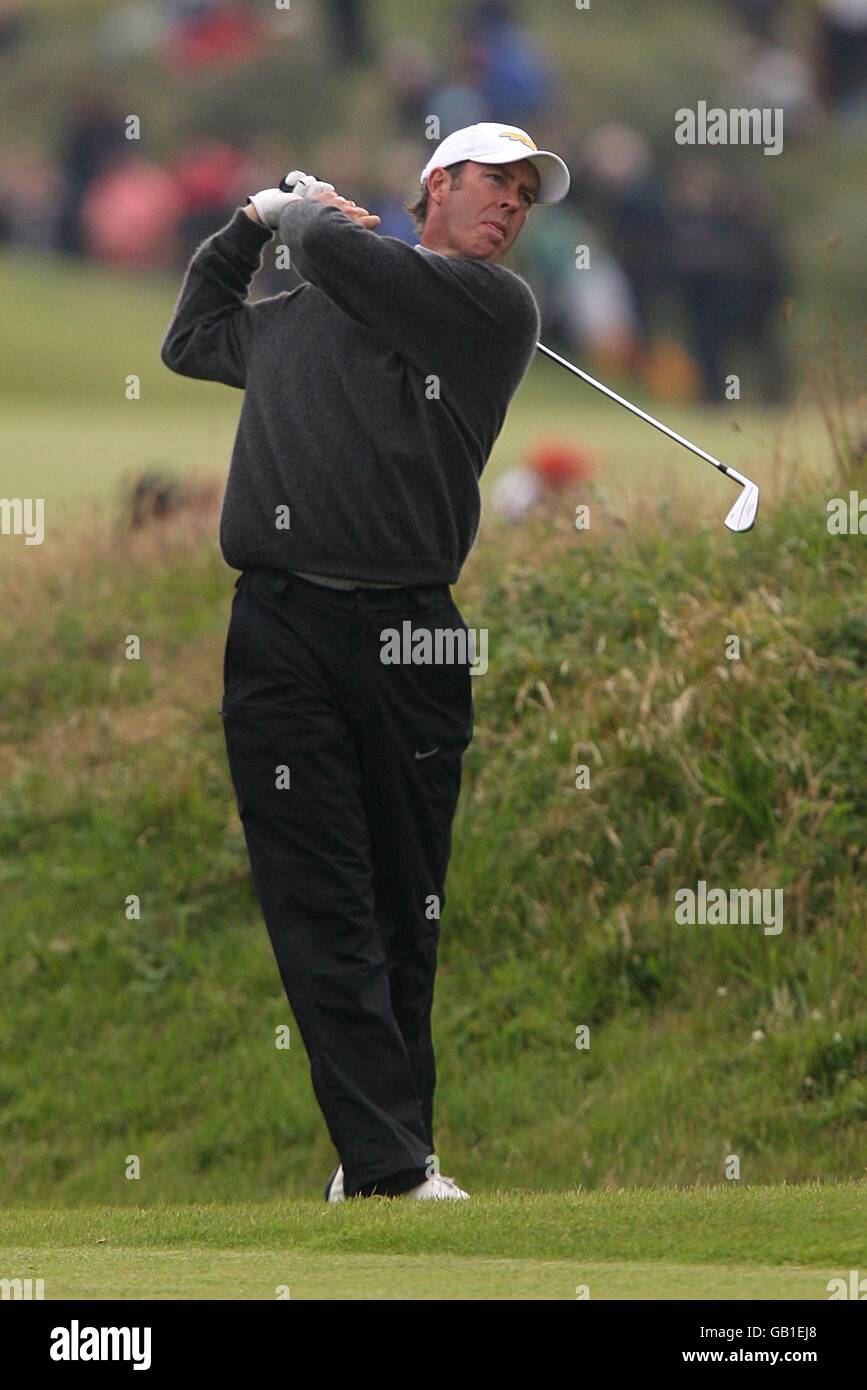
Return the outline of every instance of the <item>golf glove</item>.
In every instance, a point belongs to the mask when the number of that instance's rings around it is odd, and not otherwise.
[[[260,222],[272,230],[276,229],[280,213],[290,202],[309,197],[317,193],[334,190],[333,184],[317,180],[315,177],[298,170],[294,170],[285,176],[279,187],[267,189],[250,196],[247,200],[253,204]]]

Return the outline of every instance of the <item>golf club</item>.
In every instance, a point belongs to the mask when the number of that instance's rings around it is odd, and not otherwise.
[[[751,529],[755,521],[759,500],[759,490],[757,485],[732,468],[723,463],[586,373],[539,342],[537,348],[590,385],[633,413],[646,422],[712,465],[732,480],[741,485],[742,491],[727,515],[724,525],[734,532],[743,532]]]

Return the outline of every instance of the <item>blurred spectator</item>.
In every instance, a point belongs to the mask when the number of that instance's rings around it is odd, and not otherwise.
[[[517,125],[528,126],[545,111],[551,95],[553,77],[530,32],[514,21],[512,0],[477,0],[464,13],[451,47],[449,73],[444,84],[433,84],[426,61],[416,53],[408,78],[399,76],[393,58],[386,70],[390,87],[396,94],[403,128],[416,130],[431,113],[439,117],[438,139],[470,124],[504,118]]]
[[[788,48],[768,46],[740,33],[727,44],[725,49],[732,90],[731,105],[753,108],[783,109],[786,139],[808,134],[813,130],[819,113],[808,63],[802,55]]]
[[[782,298],[788,284],[788,272],[767,201],[756,186],[741,178],[729,179],[709,160],[697,156],[680,166],[673,181],[671,217],[671,259],[674,280],[682,295],[704,380],[704,397],[710,402],[724,402],[726,376],[737,374],[743,383],[746,365],[759,376],[761,395],[771,404],[785,400],[788,388],[788,367],[779,339]],[[746,363],[743,349],[750,348],[754,359]]]
[[[393,142],[383,150],[375,174],[369,202],[362,200],[366,206],[377,213],[382,220],[377,232],[401,239],[415,246],[419,240],[412,220],[404,206],[409,194],[420,190],[419,179],[420,170],[423,166],[424,152],[419,143],[409,140]]]
[[[245,201],[247,195],[241,191],[247,158],[240,149],[219,141],[200,141],[186,148],[176,162],[174,170],[183,203],[182,219],[179,231],[182,260],[186,262],[200,242],[229,220],[236,207]]]
[[[817,87],[821,98],[830,109],[862,117],[867,107],[867,0],[819,0],[817,21],[816,72]]]
[[[614,368],[632,368],[640,360],[642,344],[630,285],[618,261],[606,252],[604,246],[594,244],[590,266],[587,270],[575,273],[572,284],[572,299],[575,322],[587,351],[599,364]]]
[[[95,46],[99,58],[108,63],[122,62],[152,53],[159,45],[169,26],[169,17],[163,5],[155,5],[147,0],[128,0],[125,4],[119,5],[108,11],[95,28]]]
[[[31,19],[25,12],[25,5],[23,0],[0,0],[0,52],[8,52],[14,49],[25,36],[31,24]]]
[[[450,80],[431,94],[429,112],[438,116],[440,127],[434,138],[438,141],[454,131],[479,122],[495,118],[490,115],[490,107],[482,91],[481,57],[477,47],[464,37],[458,36],[453,47]]]
[[[87,250],[98,260],[127,269],[153,270],[171,267],[177,263],[180,250],[180,228],[185,209],[184,194],[177,177],[138,154],[130,154],[124,161],[114,166],[90,185],[82,209],[82,222]]]
[[[737,17],[744,29],[766,43],[773,43],[777,37],[783,12],[790,7],[790,0],[725,0],[727,8]]]
[[[162,44],[163,64],[171,71],[184,74],[203,68],[240,66],[255,57],[265,43],[266,27],[251,0],[173,0],[172,9],[176,20],[166,32]]]
[[[348,65],[359,64],[370,59],[371,55],[367,26],[366,0],[328,0],[328,11],[331,36],[336,52],[334,56],[339,63]]]
[[[622,366],[631,362],[637,353],[638,335],[633,299],[624,272],[589,226],[566,201],[544,209],[542,216],[531,214],[514,253],[514,267],[529,280],[539,304],[545,339],[552,346],[589,355],[608,366]],[[578,266],[578,253],[589,247],[589,264]]]
[[[114,161],[125,156],[129,146],[124,133],[123,116],[115,104],[98,94],[83,90],[73,100],[72,108],[65,124],[66,134],[60,143],[59,166],[65,183],[57,220],[57,248],[66,254],[79,255],[84,251],[81,219],[82,205],[92,182]]]
[[[518,23],[514,16],[515,0],[476,0],[463,24],[463,33],[475,50],[480,73],[480,90],[488,113],[478,119],[496,120],[507,115],[510,122],[527,129],[546,106],[552,94],[552,73],[529,30]]]
[[[54,250],[55,226],[63,192],[62,178],[59,169],[39,147],[23,147],[19,145],[12,152],[0,154],[0,242],[8,241],[16,245],[45,250]]]
[[[542,217],[534,212],[530,214],[513,253],[513,263],[516,270],[528,279],[536,296],[545,333],[555,342],[568,349],[576,347],[582,342],[581,330],[577,320],[574,283],[579,275],[585,273],[576,269],[576,248],[588,242],[588,229],[573,209],[564,203],[545,208]]]
[[[607,248],[619,264],[629,284],[637,324],[637,350],[647,351],[653,334],[654,307],[665,278],[665,253],[668,231],[664,192],[658,178],[650,145],[640,132],[622,122],[607,122],[591,132],[585,141],[575,182],[575,191],[583,210],[602,234]]]
[[[434,87],[434,66],[430,52],[422,41],[412,36],[398,36],[391,41],[386,51],[383,64],[383,75],[397,123],[401,131],[418,135],[423,132],[425,117],[433,111],[431,100]]]

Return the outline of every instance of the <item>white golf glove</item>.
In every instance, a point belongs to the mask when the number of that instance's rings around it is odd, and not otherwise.
[[[285,176],[280,187],[267,189],[250,196],[249,201],[254,207],[261,224],[273,230],[277,227],[279,216],[284,207],[293,201],[310,197],[319,192],[335,190],[333,184],[317,180],[315,177],[298,170],[294,170]]]

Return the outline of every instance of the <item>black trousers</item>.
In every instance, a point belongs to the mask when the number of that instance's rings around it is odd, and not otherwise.
[[[381,658],[388,631],[429,630],[468,631],[446,585],[390,590],[336,590],[269,569],[245,569],[237,582],[225,649],[223,717],[229,763],[258,898],[284,984],[309,1060],[313,1089],[343,1166],[346,1195],[404,1191],[432,1171],[435,1068],[431,1013],[452,823],[460,789],[462,756],[473,735],[472,681],[468,660],[387,665]]]

